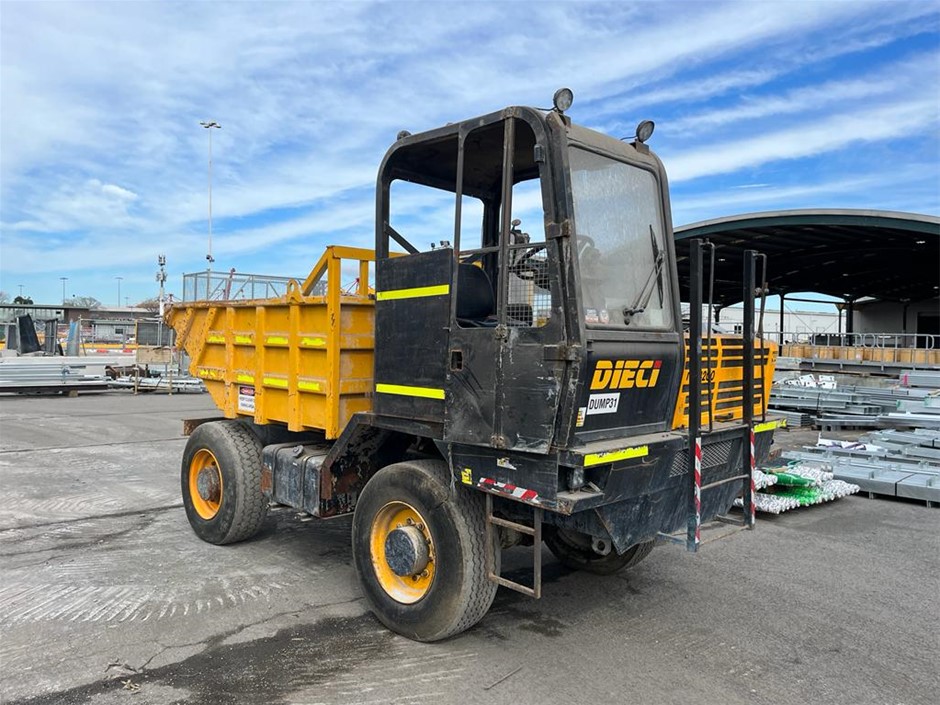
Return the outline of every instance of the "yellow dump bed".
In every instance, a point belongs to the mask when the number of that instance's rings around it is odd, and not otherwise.
[[[167,315],[168,323],[176,330],[178,341],[191,358],[190,373],[203,380],[215,403],[228,418],[251,417],[258,423],[283,423],[292,431],[319,429],[330,439],[337,438],[354,413],[371,410],[373,382],[374,300],[369,291],[369,262],[374,262],[374,251],[334,246],[328,248],[302,285],[291,280],[284,297],[247,300],[205,300],[173,304]],[[358,281],[353,292],[345,293],[341,288],[342,269],[358,266]]]

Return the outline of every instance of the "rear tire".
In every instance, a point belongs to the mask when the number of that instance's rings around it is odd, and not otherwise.
[[[614,548],[606,555],[599,554],[591,548],[591,536],[558,528],[545,532],[544,541],[550,550],[563,565],[576,570],[582,570],[601,575],[610,575],[635,565],[648,556],[655,545],[655,541],[642,542],[631,547],[623,554],[618,554]]]
[[[219,421],[202,424],[191,435],[184,451],[181,470],[181,486],[183,501],[188,520],[197,536],[206,542],[219,545],[242,541],[256,534],[264,523],[268,507],[268,501],[261,491],[262,449],[260,441],[250,429],[242,423],[231,421]]]
[[[468,629],[486,614],[496,594],[497,585],[487,577],[489,560],[498,574],[499,554],[498,542],[486,550],[485,503],[482,494],[452,483],[447,463],[436,460],[416,460],[390,465],[376,473],[367,483],[360,494],[354,514],[352,539],[354,560],[363,592],[374,614],[389,629],[414,640],[428,642],[440,640]],[[396,537],[405,548],[406,558],[390,549]],[[418,546],[422,555],[415,560],[412,543]]]

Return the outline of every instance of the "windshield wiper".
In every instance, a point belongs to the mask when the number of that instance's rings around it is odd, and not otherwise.
[[[654,290],[658,291],[661,306],[663,302],[663,288],[661,274],[665,258],[665,252],[658,247],[652,225],[650,223],[649,228],[654,259],[653,267],[646,281],[638,294],[636,301],[631,306],[622,308],[622,314],[625,325],[629,325],[633,317],[645,311]]]

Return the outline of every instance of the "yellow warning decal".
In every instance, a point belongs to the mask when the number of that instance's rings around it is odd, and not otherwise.
[[[322,347],[326,344],[324,339],[318,337],[314,338],[303,337],[301,340],[301,346],[306,347]]]
[[[445,400],[445,393],[443,389],[432,388],[413,386],[385,384],[380,383],[376,385],[376,392],[381,393],[408,396],[434,399]]]
[[[786,427],[786,419],[781,419],[783,420],[770,421],[755,425],[753,429],[754,433],[759,433],[779,428]]]
[[[240,373],[236,375],[236,381],[240,383],[253,384],[255,379],[250,375]]]
[[[320,391],[320,384],[314,381],[298,380],[298,389],[302,391]]]
[[[461,482],[464,484],[471,485],[473,484],[472,477],[472,472],[470,468],[464,468],[461,473]]]
[[[629,448],[603,453],[589,454],[584,457],[584,466],[589,467],[600,464],[609,463],[631,458],[644,457],[649,453],[648,446],[642,446]]]
[[[446,295],[450,293],[450,288],[449,284],[431,286],[390,290],[375,293],[377,301],[417,298]]]
[[[253,340],[252,336],[248,335],[235,335],[235,344],[252,344]]]
[[[262,381],[265,386],[280,388],[287,388],[288,385],[287,380],[282,378],[264,377]]]
[[[206,339],[208,343],[224,343],[225,339],[224,335],[209,335]]]
[[[288,339],[283,336],[267,336],[265,339],[265,343],[269,345],[288,345]]]

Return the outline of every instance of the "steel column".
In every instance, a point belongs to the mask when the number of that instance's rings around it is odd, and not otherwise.
[[[754,385],[754,349],[755,335],[754,326],[757,252],[752,249],[744,252],[743,275],[744,282],[743,295],[743,345],[742,378],[744,435],[742,445],[742,472],[750,475],[750,480],[744,482],[743,501],[745,527],[754,528],[754,452],[753,447]]]

